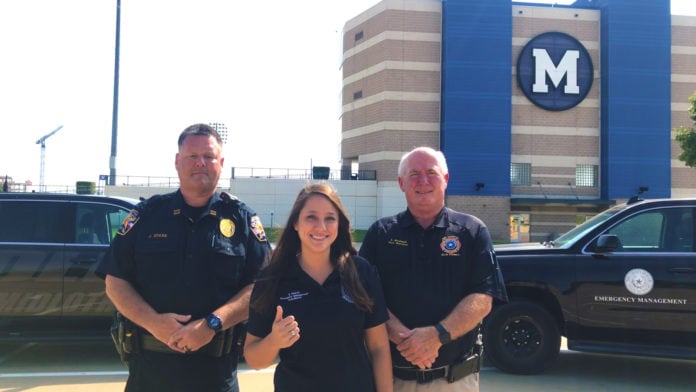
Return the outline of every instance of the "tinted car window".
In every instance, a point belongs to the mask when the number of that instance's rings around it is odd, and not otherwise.
[[[0,242],[58,243],[64,243],[66,236],[65,217],[65,210],[57,207],[55,202],[21,201],[3,201],[0,205]]]
[[[85,244],[109,244],[120,224],[128,213],[128,211],[118,207],[111,205],[92,203],[79,203],[74,217],[75,223],[75,233],[74,242]]]
[[[643,212],[628,218],[607,231],[607,234],[615,234],[619,239],[622,247],[615,251],[690,251],[693,247],[693,229],[692,208],[665,208]]]

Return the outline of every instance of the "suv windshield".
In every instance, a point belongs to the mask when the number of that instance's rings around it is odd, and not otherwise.
[[[552,243],[553,247],[560,248],[567,248],[571,246],[580,238],[610,218],[617,213],[625,208],[625,205],[619,205],[611,208],[593,217],[582,224],[567,232],[556,239]]]

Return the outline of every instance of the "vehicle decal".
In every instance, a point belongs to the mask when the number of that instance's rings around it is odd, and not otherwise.
[[[629,292],[635,295],[639,295],[640,296],[648,294],[653,288],[654,280],[651,274],[647,271],[643,269],[638,268],[630,270],[626,273],[624,281],[626,287]]]

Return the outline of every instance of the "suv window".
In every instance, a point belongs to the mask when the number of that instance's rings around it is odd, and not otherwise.
[[[76,209],[75,220],[75,233],[74,242],[86,244],[109,244],[120,224],[124,220],[128,213],[126,210],[110,205],[91,203],[80,203]]]
[[[0,242],[33,243],[54,243],[109,244],[122,222],[130,211],[116,205],[87,202],[81,202],[22,200],[4,200],[0,205]]]
[[[7,200],[0,203],[0,242],[58,243],[64,243],[66,235],[65,218],[65,210],[61,208],[56,208],[56,202],[43,201]]]
[[[646,211],[627,218],[609,230],[605,233],[618,236],[621,246],[616,252],[654,251],[667,251],[671,252],[686,251],[693,251],[693,213],[691,208],[685,207],[679,208],[665,208]]]

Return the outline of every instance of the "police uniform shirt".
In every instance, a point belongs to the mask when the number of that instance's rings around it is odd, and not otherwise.
[[[139,204],[123,223],[98,271],[102,277],[108,274],[128,281],[150,306],[160,313],[190,314],[193,320],[202,318],[227,302],[244,287],[252,283],[270,251],[262,226],[255,213],[243,203],[217,193],[211,199],[207,207],[196,209],[186,205],[180,191],[153,197]],[[174,390],[186,390],[185,384],[200,363],[198,387],[214,382],[221,375],[228,377],[237,365],[235,355],[228,355],[222,358],[214,358],[202,353],[191,355],[172,354],[144,351],[133,360],[130,377],[138,378],[137,373],[162,372],[162,380],[170,380],[179,387]],[[144,363],[152,367],[144,371]],[[142,360],[145,355],[149,361]]]
[[[506,302],[507,296],[494,253],[489,233],[484,223],[474,216],[443,208],[431,228],[423,229],[407,209],[397,215],[380,219],[369,228],[360,249],[360,255],[366,258],[378,268],[389,310],[408,328],[413,328],[433,325],[445,318],[464,297],[472,293],[490,294],[495,299]],[[433,368],[451,364],[469,352],[474,342],[474,332],[441,347]],[[413,366],[401,356],[392,342],[392,361],[395,366]]]
[[[380,283],[375,268],[362,258],[354,256],[361,283],[374,303],[373,312],[359,310],[342,287],[339,272],[334,269],[322,286],[305,273],[296,261],[292,262],[286,275],[279,281],[276,304],[283,307],[283,318],[293,314],[299,326],[300,338],[292,346],[280,350],[280,361],[275,370],[274,383],[277,391],[302,392],[353,392],[357,391],[366,392],[375,390],[372,367],[364,341],[365,330],[385,322],[388,318]],[[271,314],[261,314],[251,308],[247,331],[256,337],[264,337],[271,332],[275,311],[275,304]],[[268,285],[264,281],[263,271],[252,292],[251,303]]]

